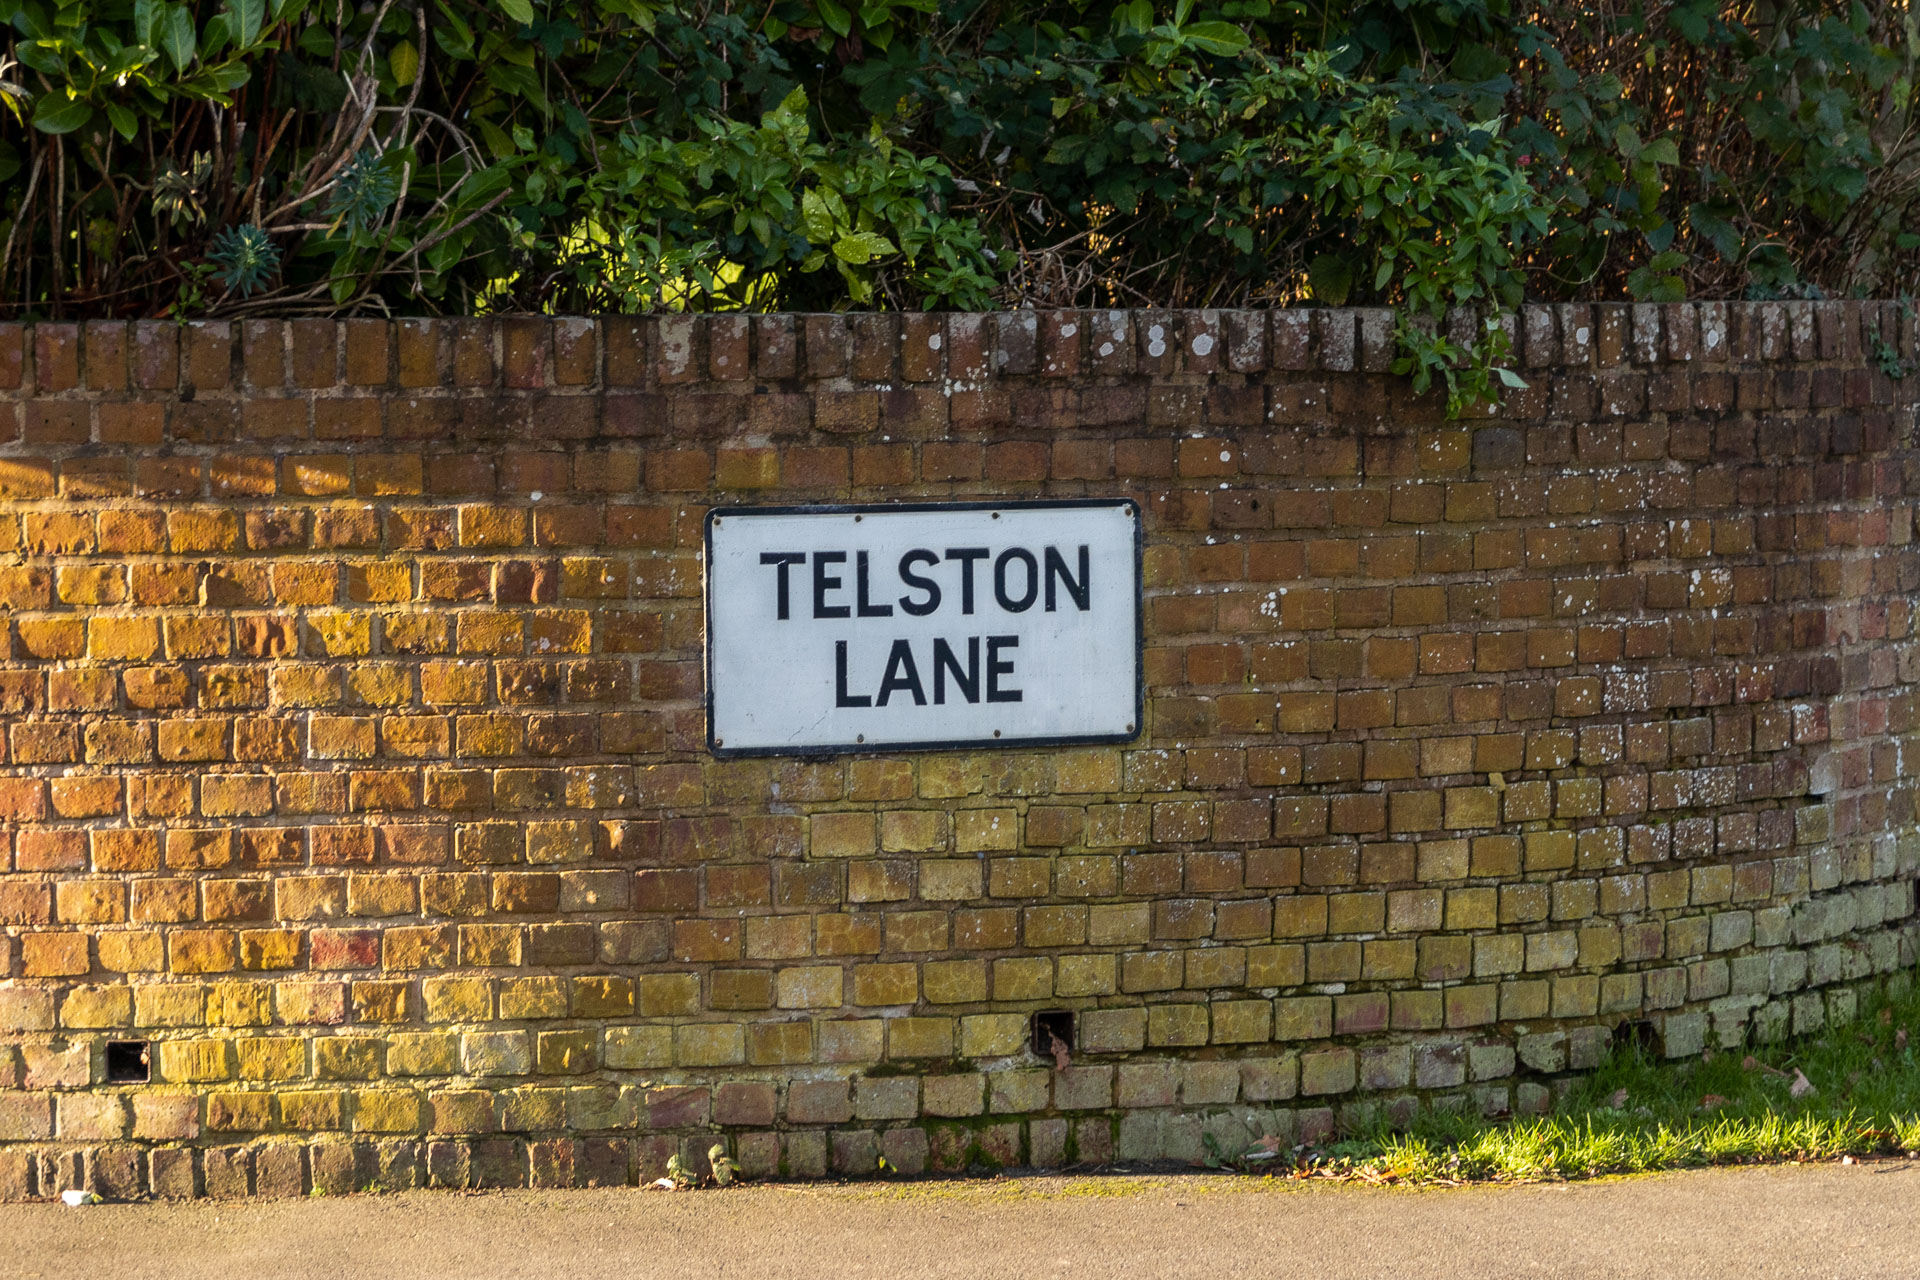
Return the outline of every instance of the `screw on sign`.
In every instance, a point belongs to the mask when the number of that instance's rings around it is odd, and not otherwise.
[[[816,754],[860,750],[1114,742],[1133,738],[1140,721],[1140,551],[1138,510],[1127,500],[1085,500],[1076,502],[909,504],[882,507],[734,508],[711,513],[706,531],[709,743],[720,754]]]

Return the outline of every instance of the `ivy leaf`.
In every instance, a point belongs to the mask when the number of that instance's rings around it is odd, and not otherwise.
[[[884,236],[874,232],[854,232],[839,239],[834,243],[833,250],[836,256],[850,265],[864,265],[873,258],[888,255],[896,252],[895,246]]]
[[[403,87],[411,86],[417,77],[420,63],[420,54],[411,41],[403,40],[395,44],[389,54],[389,66],[397,84]]]
[[[534,21],[534,14],[530,0],[497,0],[501,11],[510,19],[523,26],[531,26]]]
[[[53,90],[41,97],[36,104],[33,121],[36,128],[48,134],[64,135],[85,126],[92,119],[93,107],[84,100],[69,97],[65,90]]]

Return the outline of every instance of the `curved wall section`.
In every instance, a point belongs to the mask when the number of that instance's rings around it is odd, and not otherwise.
[[[1494,416],[1451,423],[1389,375],[1390,316],[1371,310],[0,326],[0,706],[0,1196],[270,1194],[380,1186],[634,1183],[721,1140],[757,1176],[1197,1156],[1435,1104],[1527,1112],[1624,1033],[1676,1054],[1849,1017],[1860,983],[1914,962],[1916,597],[1914,386],[1878,371],[1915,351],[1914,324],[1890,303],[1526,308],[1514,322],[1524,389]],[[1142,509],[1144,732],[1123,745],[722,760],[709,752],[703,700],[703,515],[715,505],[1131,497]],[[1033,1053],[1032,1014],[1072,1012],[1071,1046]]]

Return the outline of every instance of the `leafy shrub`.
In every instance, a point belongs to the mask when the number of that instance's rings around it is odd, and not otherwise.
[[[533,6],[529,0],[385,0],[374,9],[297,0],[70,0],[56,9],[36,0],[0,0],[11,38],[0,58],[0,98],[11,110],[11,128],[0,127],[1,297],[15,314],[155,314],[569,307],[805,305],[987,305],[992,284],[979,224],[942,215],[945,167],[898,145],[878,120],[829,138],[778,53],[737,15],[630,0]]]
[[[1500,379],[1503,330],[1440,323],[1450,306],[1494,310],[1537,299],[1894,293],[1912,284],[1920,171],[1914,64],[1920,41],[1909,5],[1827,0],[1737,10],[1713,0],[1605,0],[1559,6],[1515,0],[1170,0],[862,0],[382,0],[352,7],[309,0],[0,0],[0,314],[77,316],[452,311],[1374,303],[1399,307],[1402,371],[1445,385],[1456,404],[1486,396]]]

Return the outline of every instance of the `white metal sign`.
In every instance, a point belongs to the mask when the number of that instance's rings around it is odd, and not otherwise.
[[[815,754],[892,749],[1128,741],[1141,722],[1139,514],[1131,500],[716,509],[707,516],[708,746],[719,755]]]

